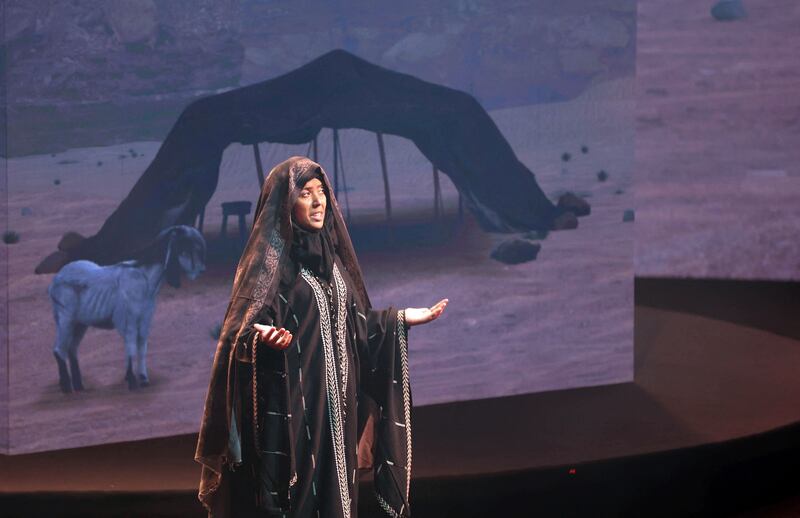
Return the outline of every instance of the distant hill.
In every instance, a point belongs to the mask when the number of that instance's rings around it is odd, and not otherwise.
[[[568,1],[503,5],[456,2],[434,6],[422,0],[378,6],[365,0],[342,5],[322,1],[313,9],[253,0],[168,0],[90,0],[76,3],[53,0],[7,1],[4,42],[7,58],[9,155],[15,156],[136,140],[161,140],[183,107],[198,97],[265,80],[292,70],[334,48],[342,48],[379,65],[471,93],[488,109],[572,99],[591,83],[634,74],[636,7],[635,0]]]

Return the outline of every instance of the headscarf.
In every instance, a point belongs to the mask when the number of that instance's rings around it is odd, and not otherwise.
[[[234,409],[236,344],[257,318],[261,309],[272,302],[277,293],[283,272],[295,271],[292,249],[306,260],[313,262],[315,254],[319,253],[320,265],[324,269],[326,260],[320,255],[333,249],[353,282],[354,295],[362,308],[371,307],[353,247],[340,210],[325,172],[319,164],[305,157],[293,156],[273,168],[264,182],[254,215],[252,229],[235,274],[230,300],[222,325],[213,364],[195,456],[195,460],[203,465],[198,497],[208,510],[223,508],[222,495],[218,494],[224,467],[233,469],[241,461],[236,420],[231,418]],[[316,238],[297,232],[291,221],[292,209],[305,182],[297,181],[315,176],[321,180],[327,194],[326,225]],[[324,239],[325,233],[330,242],[313,244],[317,238]]]

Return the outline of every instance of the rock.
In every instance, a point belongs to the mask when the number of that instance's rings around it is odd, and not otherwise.
[[[633,222],[635,214],[633,209],[626,209],[623,214],[623,222]]]
[[[32,209],[29,207],[22,207],[21,210],[21,215],[24,216],[28,216],[32,214]]]
[[[19,242],[20,237],[18,233],[14,231],[6,231],[3,235],[3,240],[5,244],[13,244]]]
[[[741,0],[719,0],[711,9],[711,14],[716,20],[723,21],[731,21],[740,19],[746,17],[747,14]]]
[[[578,227],[578,221],[576,215],[572,212],[567,211],[567,212],[562,213],[554,219],[553,224],[553,230],[565,230],[574,229]]]
[[[566,162],[570,160],[571,158],[571,154],[568,152],[564,152],[561,157],[562,161]]]
[[[603,182],[607,180],[609,175],[608,174],[605,170],[602,170],[597,173],[597,177],[599,181]]]
[[[574,216],[585,216],[591,214],[591,207],[587,201],[571,192],[567,192],[559,197],[557,207],[561,212],[572,212]]]
[[[501,243],[491,252],[490,256],[496,260],[508,264],[517,264],[530,261],[536,259],[537,255],[541,248],[541,244],[529,242],[528,240],[515,238]]]

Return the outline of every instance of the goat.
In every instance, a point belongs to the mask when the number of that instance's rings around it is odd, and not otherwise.
[[[165,278],[172,287],[180,287],[181,270],[192,281],[205,270],[206,244],[202,234],[195,228],[184,225],[176,225],[163,229],[151,243],[133,254],[134,258],[103,267],[89,260],[77,260],[64,265],[49,285],[48,291],[52,304],[57,333],[53,353],[58,365],[60,389],[65,393],[83,390],[77,354],[79,344],[89,326],[104,329],[117,329],[124,341],[127,366],[126,379],[130,391],[149,384],[145,357],[152,316],[155,309],[157,295]],[[137,361],[135,375],[133,367],[134,355]]]

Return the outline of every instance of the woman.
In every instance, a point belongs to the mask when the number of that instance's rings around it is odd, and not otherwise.
[[[318,164],[304,157],[293,157],[273,168],[264,184],[254,216],[253,229],[237,269],[215,357],[195,459],[203,465],[199,497],[212,517],[279,516],[355,517],[357,513],[358,468],[373,468],[377,501],[389,516],[410,516],[409,495],[411,464],[411,396],[408,375],[407,328],[436,319],[448,304],[445,298],[430,308],[372,310],[351,241],[325,173]]]

